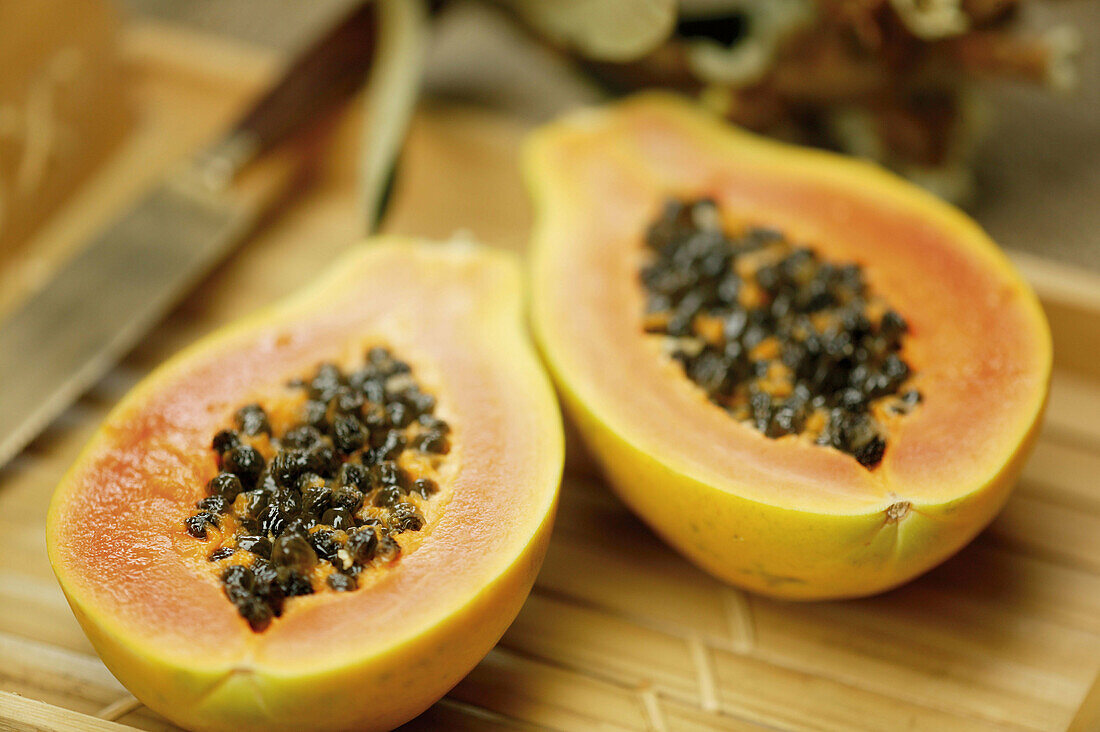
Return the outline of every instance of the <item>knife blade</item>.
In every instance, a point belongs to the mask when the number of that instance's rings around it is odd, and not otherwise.
[[[262,155],[335,101],[349,96],[362,84],[373,56],[377,32],[374,4],[357,6],[293,60],[277,84],[257,102],[221,140],[174,171],[78,252],[0,325],[0,466],[6,464],[68,405],[94,383],[250,232],[302,171],[305,159],[283,151]]]

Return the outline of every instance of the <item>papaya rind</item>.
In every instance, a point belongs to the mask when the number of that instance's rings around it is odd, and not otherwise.
[[[536,340],[572,419],[596,456],[616,493],[663,539],[702,568],[731,583],[770,596],[806,600],[862,596],[881,592],[919,575],[958,551],[988,524],[1004,504],[1034,444],[1045,407],[1052,363],[1050,331],[1037,297],[1000,250],[969,217],[926,192],[872,164],[821,151],[795,147],[761,138],[726,124],[678,96],[650,91],[602,108],[582,110],[535,131],[524,145],[524,175],[535,202],[536,221],[532,239],[532,321]],[[545,275],[557,241],[555,223],[568,220],[572,208],[592,204],[573,195],[563,172],[554,168],[560,148],[573,136],[587,136],[635,112],[663,117],[696,143],[738,159],[751,158],[754,165],[783,171],[919,213],[1010,283],[1035,337],[1039,388],[1021,408],[1011,429],[1016,448],[1003,462],[989,465],[980,481],[950,486],[931,501],[885,491],[882,496],[822,497],[807,485],[805,500],[791,504],[767,500],[756,487],[739,484],[663,446],[651,443],[603,401],[600,393],[578,375],[583,371],[555,326],[562,313],[549,311],[547,292],[560,285]],[[607,151],[617,166],[643,165],[626,150]],[[891,520],[889,510],[907,503],[910,507],[900,521]]]
[[[1038,434],[1038,423],[1029,433],[1016,456],[986,487],[945,503],[913,504],[901,521],[891,521],[886,512],[899,501],[892,498],[862,513],[827,513],[793,509],[752,500],[694,478],[631,444],[605,423],[558,378],[559,390],[566,408],[619,498],[667,543],[713,576],[763,595],[794,600],[839,599],[877,594],[906,582],[944,561],[972,540],[1003,507]]]

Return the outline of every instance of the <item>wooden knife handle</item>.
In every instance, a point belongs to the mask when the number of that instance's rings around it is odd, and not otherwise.
[[[286,71],[275,87],[264,94],[238,122],[230,133],[201,155],[199,164],[210,187],[218,188],[228,184],[243,167],[313,118],[334,102],[348,97],[364,83],[377,46],[377,12],[375,3],[367,2],[356,6],[346,17],[292,59]]]

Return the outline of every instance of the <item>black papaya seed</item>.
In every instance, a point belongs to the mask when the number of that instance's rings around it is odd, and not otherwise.
[[[357,579],[353,576],[339,572],[335,572],[328,576],[327,581],[329,587],[338,592],[343,592],[355,590],[358,585]]]
[[[259,404],[253,403],[240,408],[235,414],[234,419],[239,430],[244,434],[250,436],[256,436],[260,434],[271,434],[271,428],[267,413]]]
[[[390,518],[391,529],[398,533],[406,531],[418,531],[422,529],[424,524],[424,518],[420,511],[412,504],[405,502],[399,502],[391,509]]]
[[[346,530],[354,526],[355,522],[351,514],[345,508],[331,508],[325,511],[321,518],[320,523],[336,529]]]
[[[221,472],[207,483],[207,493],[212,496],[216,495],[221,497],[231,503],[243,489],[240,478],[235,474],[228,472]]]
[[[212,514],[223,514],[228,513],[230,506],[229,502],[219,495],[212,495],[198,501],[195,507]]]
[[[353,561],[361,563],[369,562],[374,557],[378,543],[378,531],[376,527],[370,526],[364,526],[349,535],[346,547]]]
[[[186,519],[186,529],[194,538],[206,540],[207,536],[207,526],[217,526],[216,516],[206,511],[201,511]]]
[[[248,445],[240,445],[228,451],[223,460],[223,467],[226,472],[236,475],[245,488],[254,487],[265,466],[265,461],[261,454],[254,448]]]
[[[247,535],[237,536],[237,547],[244,550],[266,559],[270,558],[272,547],[270,540],[265,536]]]
[[[239,436],[234,430],[222,430],[214,435],[212,442],[212,448],[218,454],[219,458],[225,453],[241,444]]]
[[[278,567],[286,567],[303,574],[307,573],[317,562],[317,554],[308,540],[298,533],[284,533],[272,543],[271,561]]]

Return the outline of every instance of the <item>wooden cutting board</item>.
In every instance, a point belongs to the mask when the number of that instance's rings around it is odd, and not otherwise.
[[[954,559],[897,591],[860,601],[796,604],[758,598],[725,586],[692,567],[652,535],[611,494],[573,441],[559,515],[548,558],[528,603],[496,649],[443,700],[410,725],[409,729],[814,730],[1051,730],[1100,728],[1100,694],[1086,698],[1100,668],[1100,392],[1100,289],[1093,278],[1026,257],[1021,264],[1043,293],[1056,331],[1056,371],[1046,427],[1016,493],[994,525]],[[351,243],[357,229],[354,159],[358,122],[351,113],[338,126],[312,184],[192,296],[125,361],[0,475],[0,727],[63,729],[171,729],[171,725],[136,701],[108,673],[77,626],[46,561],[43,525],[51,490],[99,421],[124,392],[167,355],[219,325],[296,288]],[[415,119],[385,229],[442,238],[462,229],[491,244],[522,251],[532,217],[515,164],[523,123],[469,108],[429,104]],[[193,40],[149,28],[130,31],[130,62],[142,80],[138,101],[147,114],[160,109],[159,131],[146,128],[150,163],[135,152],[83,199],[102,220],[125,199],[123,178],[141,165],[149,173],[219,124],[270,72],[269,58],[252,57],[252,71],[225,78],[220,64],[192,66],[187,54],[173,55]],[[185,147],[152,144],[179,123],[176,93],[182,88],[193,121]],[[41,254],[44,269],[77,237],[55,232],[54,249]],[[85,217],[69,213],[70,229],[90,226]]]

